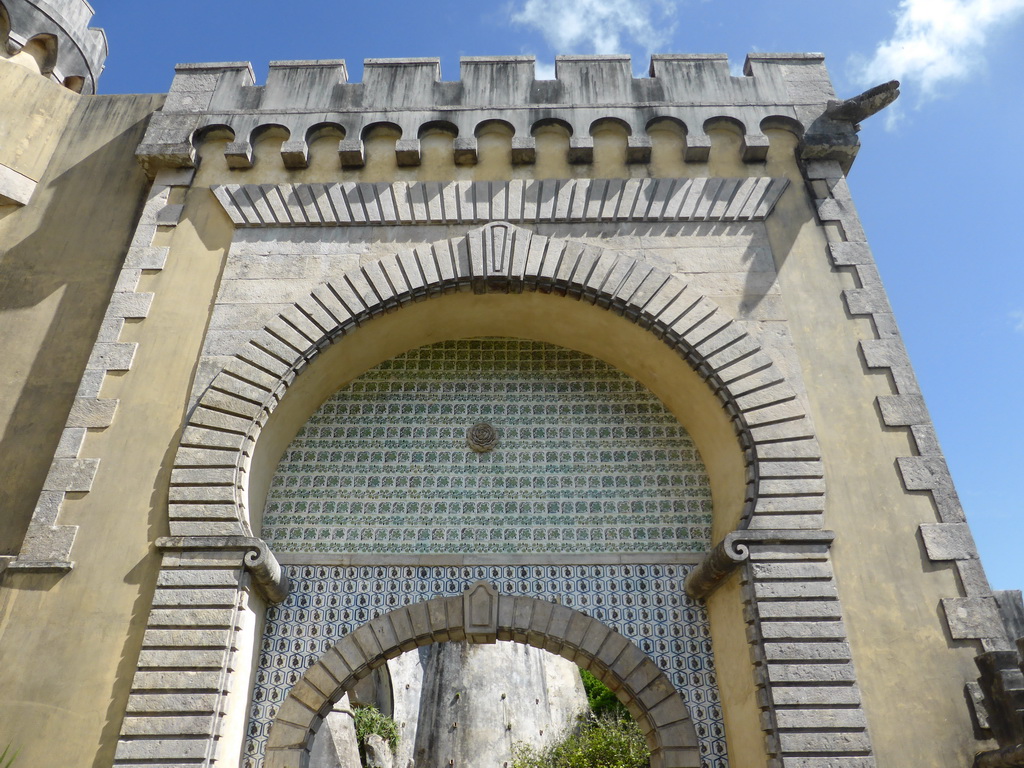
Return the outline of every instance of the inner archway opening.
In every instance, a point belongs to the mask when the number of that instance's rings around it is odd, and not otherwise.
[[[509,641],[484,644],[456,641],[426,645],[389,660],[340,698],[324,718],[310,745],[309,768],[356,768],[360,765],[399,768],[444,768],[451,765],[503,768],[531,768],[573,760],[579,765],[604,764],[614,768],[647,768],[651,757],[641,728],[613,692],[585,668],[543,649]]]

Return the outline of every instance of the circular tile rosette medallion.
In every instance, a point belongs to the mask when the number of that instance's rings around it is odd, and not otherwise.
[[[484,453],[492,451],[496,447],[498,440],[498,433],[490,423],[480,422],[470,427],[467,431],[467,443],[472,450],[479,453]]]

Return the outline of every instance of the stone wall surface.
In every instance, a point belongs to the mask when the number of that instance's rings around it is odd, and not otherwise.
[[[344,696],[326,717],[310,749],[309,768],[354,768],[360,764],[360,759],[353,712],[348,696]]]
[[[423,670],[424,680],[413,759],[420,768],[443,768],[452,764],[499,767],[512,762],[514,745],[524,743],[539,749],[556,742],[577,725],[577,717],[587,710],[587,702],[577,666],[568,660],[528,646],[509,642],[500,642],[493,645],[473,645],[462,643],[446,643],[429,646]]]

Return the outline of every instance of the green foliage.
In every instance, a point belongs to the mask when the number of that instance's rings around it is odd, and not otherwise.
[[[399,740],[399,728],[394,719],[380,712],[375,706],[356,706],[353,711],[354,715],[355,727],[361,760],[365,763],[365,742],[369,735],[375,734],[383,738],[394,753],[397,748]]]
[[[10,768],[13,764],[18,754],[18,750],[10,754],[11,746],[9,743],[4,749],[2,753],[0,753],[0,768]]]
[[[560,741],[540,750],[523,743],[516,744],[513,749],[513,768],[649,768],[649,753],[641,731],[624,706],[607,687],[588,671],[580,669],[581,676],[591,712],[581,718],[576,728]]]
[[[632,718],[607,713],[598,718],[582,720],[579,726],[564,739],[540,751],[520,742],[513,749],[513,768],[647,768],[649,764],[649,755],[643,735]]]
[[[629,717],[628,711],[625,707],[617,698],[614,693],[587,670],[580,668],[580,673],[591,712],[596,716],[607,714],[612,714],[622,717]]]

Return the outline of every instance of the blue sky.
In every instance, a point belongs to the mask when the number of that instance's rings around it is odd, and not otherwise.
[[[516,0],[488,3],[440,0],[431,3],[234,0],[178,0],[173,3],[95,0],[95,25],[106,28],[111,52],[100,85],[100,93],[162,92],[168,89],[176,62],[248,60],[263,82],[269,60],[345,58],[351,81],[359,81],[364,57],[440,56],[443,79],[457,79],[460,55],[533,54],[541,72],[550,72],[556,53],[630,53],[636,73],[644,73],[650,52],[727,52],[735,69],[750,51],[817,51],[825,54],[838,93],[847,97],[894,77],[903,82],[898,105],[864,124],[861,152],[850,175],[850,185],[994,589],[1024,588],[1024,503],[1017,473],[1024,475],[1024,269],[1020,231],[1024,186],[1021,142],[1024,113],[1024,0],[858,0],[857,4],[817,0],[776,0],[772,2],[693,0]]]

